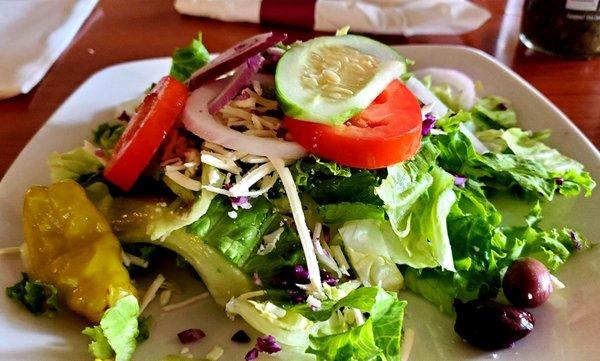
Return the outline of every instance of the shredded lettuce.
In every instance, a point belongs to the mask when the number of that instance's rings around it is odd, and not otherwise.
[[[123,122],[116,122],[112,123],[107,122],[100,124],[97,128],[92,131],[93,141],[96,145],[106,151],[109,151],[113,150],[121,137],[126,127],[127,123]]]
[[[438,154],[430,143],[424,143],[421,151],[413,160],[388,167],[388,176],[375,191],[382,200],[395,236],[389,232],[388,222],[363,224],[380,236],[388,251],[382,254],[388,254],[395,263],[408,264],[415,268],[434,267],[439,265],[445,269],[454,270],[450,245],[447,233],[446,218],[456,198],[453,189],[454,177],[432,163]],[[356,248],[358,244],[368,242],[368,234],[360,230],[362,224],[349,222],[352,226],[355,234],[353,236],[347,223],[340,232],[347,246],[362,253],[380,254],[368,250],[369,246]]]
[[[24,305],[26,308],[36,316],[41,315],[52,317],[58,310],[58,302],[57,289],[52,285],[46,284],[39,281],[31,281],[26,273],[22,273],[22,280],[12,286],[6,288],[5,292],[8,297],[17,301]]]
[[[169,74],[181,82],[185,81],[196,71],[208,63],[210,59],[210,55],[202,42],[202,33],[198,33],[198,38],[193,40],[187,47],[177,49],[173,52],[171,69]]]
[[[109,359],[114,357],[115,361],[127,361],[131,360],[137,345],[137,339],[139,334],[138,321],[139,306],[136,297],[132,295],[128,295],[116,301],[115,305],[108,309],[103,316],[99,325],[92,327],[88,327],[81,332],[93,339],[88,347],[90,352],[95,358],[102,359]]]
[[[196,221],[207,212],[215,195],[216,194],[203,189],[198,194],[180,198],[172,202],[169,206],[169,211],[158,218],[149,223],[148,230],[150,237],[154,240],[163,238],[167,236],[172,232],[176,230],[189,225]],[[216,168],[206,164],[202,164],[202,168],[201,181],[203,185],[210,185],[216,187],[221,187],[225,179],[224,175],[220,172]],[[187,199],[191,196],[192,199]]]
[[[499,129],[506,129],[516,126],[517,122],[516,112],[514,110],[507,99],[495,96],[488,96],[479,100],[472,109],[474,119],[477,125],[484,129],[488,128]]]
[[[93,155],[88,152],[81,147],[79,147],[64,153],[53,152],[48,160],[48,164],[50,167],[50,176],[53,182],[69,179],[72,179],[77,181],[82,178],[88,178],[97,174],[99,174],[103,167],[99,160]]]
[[[356,251],[350,247],[346,247],[346,251],[348,255],[351,266],[361,283],[366,286],[379,285],[387,291],[396,292],[402,289],[404,281],[403,277],[395,263],[388,257],[381,256],[373,253],[363,253]]]
[[[374,190],[378,185],[380,181],[380,177],[374,172],[364,170],[352,169],[340,166],[333,162],[326,162],[314,157],[310,157],[298,161],[290,167],[295,182],[299,189],[307,193],[319,204],[328,204],[344,202],[357,202],[377,205],[381,205],[381,200],[375,195]]]
[[[407,287],[437,305],[443,312],[453,313],[452,301],[456,298],[466,301],[480,297],[495,298],[501,287],[502,272],[516,259],[522,257],[533,257],[544,263],[552,272],[566,262],[573,252],[589,246],[587,240],[579,233],[568,228],[544,230],[540,228],[541,208],[536,201],[525,221],[525,225],[509,227],[500,227],[501,215],[486,198],[479,186],[469,187],[463,190],[458,190],[458,200],[453,207],[448,218],[448,228],[456,269],[455,273],[444,271],[439,268],[431,269],[416,269],[408,267],[402,270]]]
[[[508,139],[512,146],[510,153],[492,153],[478,154],[467,137],[458,131],[434,137],[433,142],[440,153],[438,163],[446,170],[483,182],[486,187],[502,190],[519,189],[522,194],[535,199],[540,198],[548,200],[552,200],[557,190],[565,195],[572,196],[578,194],[582,187],[588,195],[595,185],[589,174],[583,170],[580,164],[535,140],[527,139],[524,132],[514,128],[507,131],[502,131],[502,140]],[[495,142],[497,149],[503,148],[502,143]],[[558,185],[557,178],[561,178],[564,184]],[[551,154],[553,159],[546,158]],[[508,141],[505,149],[508,149]]]
[[[351,291],[338,300],[325,300],[318,311],[311,310],[307,305],[296,306],[286,310],[278,308],[279,315],[272,311],[276,306],[263,301],[232,299],[227,306],[227,311],[232,314],[237,314],[260,332],[274,336],[278,342],[315,355],[318,360],[400,360],[404,310],[407,302],[398,300],[394,293],[387,292],[379,287],[362,287]],[[350,317],[344,316],[344,312],[354,314]],[[364,323],[357,318],[364,318]]]
[[[317,210],[319,216],[325,224],[339,223],[359,219],[376,219],[383,220],[385,217],[385,210],[380,206],[357,202],[352,203],[348,202],[340,202],[342,203],[326,204],[318,207]]]

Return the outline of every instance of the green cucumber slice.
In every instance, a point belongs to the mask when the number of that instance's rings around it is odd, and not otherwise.
[[[279,103],[285,114],[296,119],[333,125],[339,125],[366,108],[386,87],[390,82],[406,72],[406,66],[404,58],[392,48],[384,44],[366,37],[353,35],[319,37],[292,47],[283,56],[278,63],[275,76],[275,86]]]

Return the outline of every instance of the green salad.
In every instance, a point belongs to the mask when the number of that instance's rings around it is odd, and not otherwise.
[[[262,336],[252,340],[242,329],[232,336],[232,342],[247,344],[246,361],[290,351],[317,360],[407,360],[415,331],[404,328],[404,315],[412,309],[397,293],[404,289],[417,293],[456,320],[455,332],[472,345],[489,351],[509,347],[532,330],[536,321],[527,309],[539,306],[563,284],[552,274],[575,253],[591,246],[583,235],[569,226],[549,229],[541,227],[542,206],[559,197],[589,196],[596,185],[582,164],[545,144],[550,132],[533,132],[519,127],[518,112],[508,99],[483,93],[468,76],[454,69],[434,68],[422,69],[385,44],[341,30],[335,35],[284,45],[285,34],[267,33],[245,40],[211,60],[201,37],[174,52],[170,74],[155,80],[141,98],[118,109],[117,116],[96,127],[79,148],[49,156],[52,185],[32,187],[25,196],[23,219],[25,237],[21,250],[26,268],[21,281],[5,290],[8,297],[20,302],[36,316],[72,311],[89,321],[81,337],[90,337],[90,359],[131,361],[137,346],[153,333],[151,318],[145,308],[154,301],[165,311],[212,299],[231,317],[241,318]],[[178,280],[163,277],[168,267],[184,269],[205,285],[208,292],[177,303],[170,302]],[[507,225],[498,204],[508,199],[529,210],[519,222]],[[199,341],[214,329],[183,329],[177,336],[182,346]],[[216,345],[203,359],[225,359],[226,345]],[[155,281],[142,289],[135,279],[149,275]],[[184,355],[156,355],[157,360],[189,359]]]

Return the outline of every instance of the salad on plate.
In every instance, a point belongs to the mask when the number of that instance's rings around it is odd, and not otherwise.
[[[6,289],[6,294],[37,316],[51,316],[58,312],[72,312],[89,321],[81,337],[88,337],[91,359],[128,361],[152,331],[152,315],[145,312],[149,303],[158,303],[164,312],[212,298],[230,318],[241,318],[261,336],[253,340],[243,329],[230,336],[233,343],[247,344],[246,360],[287,355],[316,360],[407,360],[415,332],[403,327],[404,315],[412,311],[399,290],[415,292],[455,319],[455,332],[474,347],[490,351],[510,347],[533,330],[536,321],[528,309],[540,306],[564,285],[552,273],[573,255],[591,246],[582,233],[569,227],[546,229],[541,226],[542,206],[557,197],[589,196],[596,184],[582,164],[543,143],[550,134],[519,129],[518,116],[509,99],[486,94],[481,84],[455,69],[435,68],[412,70],[413,62],[387,45],[366,37],[348,34],[347,27],[336,34],[284,45],[286,34],[265,32],[239,43],[212,60],[200,37],[174,52],[170,72],[150,85],[142,98],[124,103],[113,118],[94,129],[80,147],[48,157],[52,184],[33,186],[24,194],[23,215],[24,240],[19,250],[25,266],[22,280]],[[176,268],[192,274],[208,291],[176,303],[171,299],[182,290],[178,279],[163,276]],[[192,328],[176,334],[186,355],[157,355],[156,360],[189,360],[185,345],[200,341],[211,329]],[[515,225],[504,222],[506,201],[529,209]],[[222,357],[227,345],[217,345],[201,359],[216,360]],[[152,283],[139,282],[150,275]]]

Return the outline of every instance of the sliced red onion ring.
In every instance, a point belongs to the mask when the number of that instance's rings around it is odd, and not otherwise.
[[[426,76],[430,76],[433,84],[447,84],[459,93],[459,103],[461,107],[466,110],[470,110],[474,106],[476,99],[476,94],[474,82],[469,76],[457,70],[453,69],[431,67],[415,71],[414,73],[417,77],[422,79]]]
[[[286,39],[288,34],[282,33],[276,33],[270,32],[257,35],[238,43],[224,52],[205,66],[196,71],[190,78],[187,83],[190,90],[194,90],[211,81],[242,64],[246,59],[259,53]]]
[[[293,142],[270,138],[263,138],[244,134],[226,126],[214,118],[209,112],[207,108],[208,102],[214,98],[223,88],[228,82],[227,78],[211,82],[191,93],[183,113],[183,124],[187,129],[201,138],[228,148],[256,155],[274,157],[285,159],[297,159],[306,155],[305,149],[297,143]],[[258,74],[254,77],[262,84],[273,84],[273,77],[268,75]]]
[[[243,88],[251,83],[253,74],[256,74],[262,65],[265,59],[260,55],[254,55],[246,60],[244,63],[237,68],[233,76],[226,78],[229,82],[217,96],[208,103],[208,110],[211,115],[215,114],[237,96],[242,89]]]

